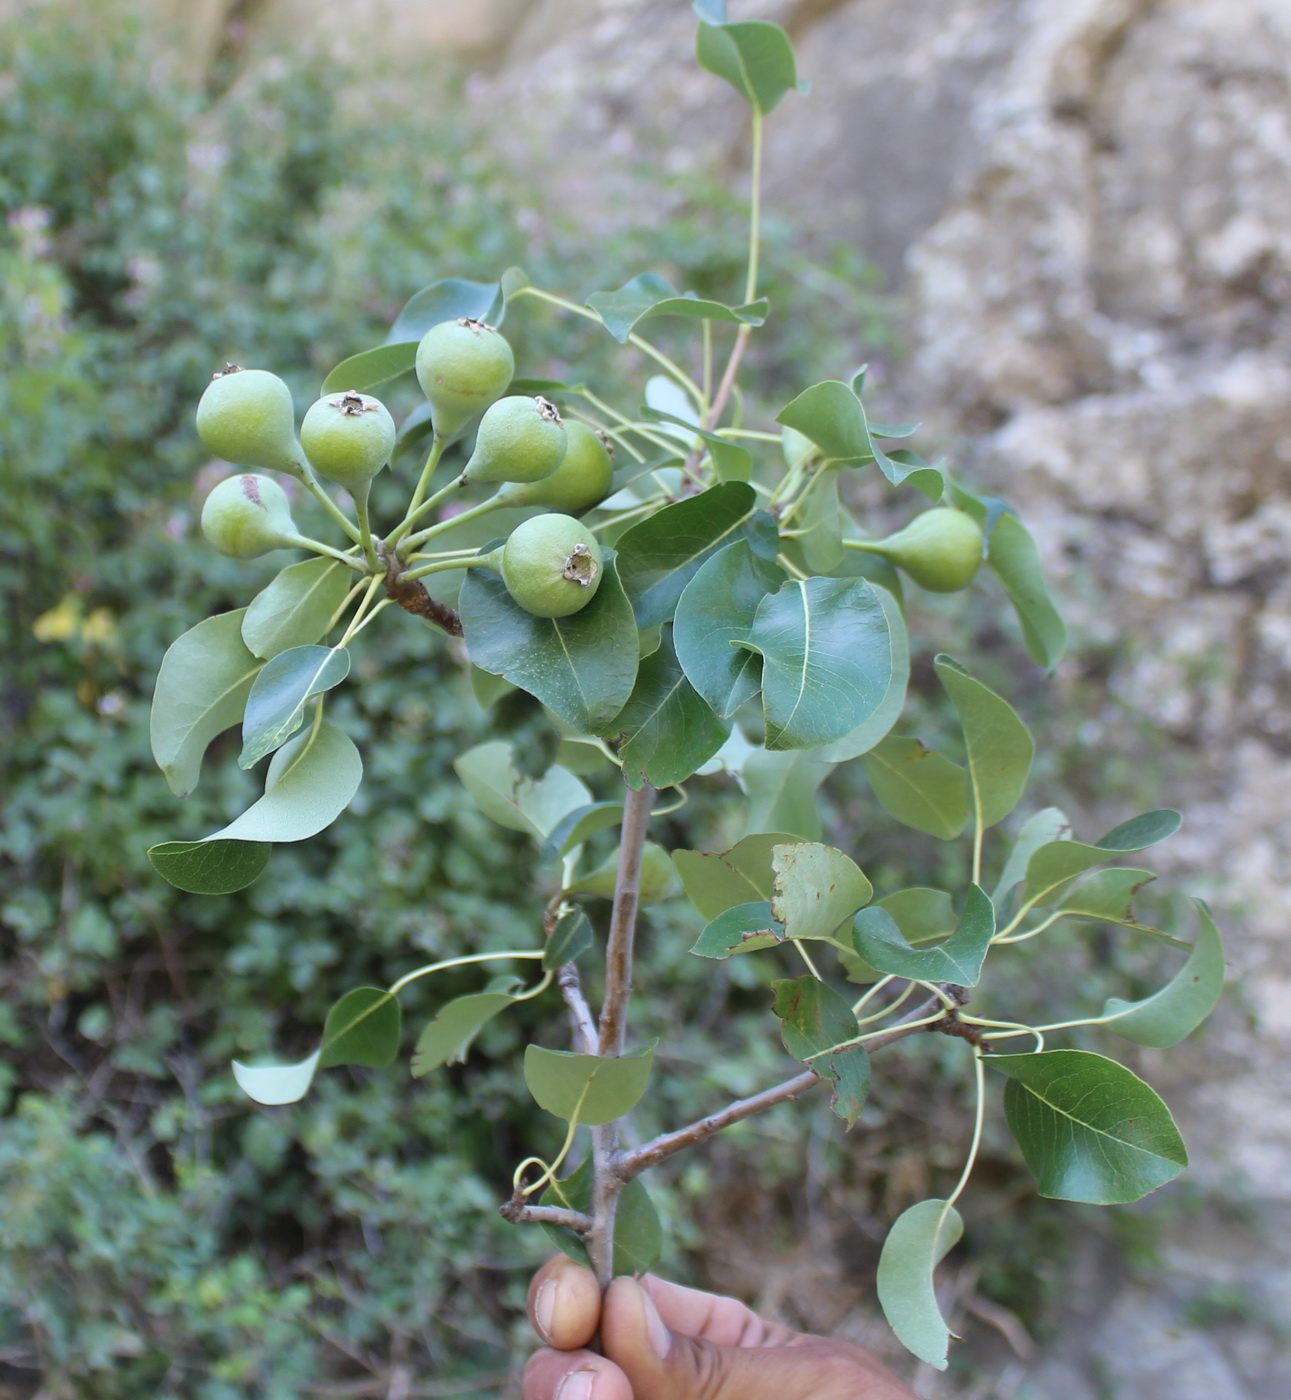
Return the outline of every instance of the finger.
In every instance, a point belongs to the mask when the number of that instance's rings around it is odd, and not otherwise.
[[[549,1259],[531,1281],[528,1298],[528,1313],[532,1325],[544,1343],[561,1351],[569,1351],[586,1346],[595,1334],[600,1322],[601,1296],[595,1277],[590,1270],[576,1264],[562,1254]]]
[[[672,1331],[706,1339],[720,1345],[742,1347],[766,1347],[796,1345],[802,1341],[804,1335],[782,1325],[764,1320],[738,1300],[685,1287],[647,1274],[640,1280],[666,1327]]]
[[[632,1388],[621,1370],[611,1362],[588,1351],[565,1352],[544,1348],[531,1358],[525,1369],[522,1388],[523,1400],[634,1400]]]
[[[626,1277],[613,1280],[603,1302],[601,1332],[604,1351],[630,1381],[633,1400],[915,1400],[912,1393],[859,1347],[794,1333],[794,1345],[762,1346],[719,1345],[707,1337],[669,1330],[647,1291],[636,1280]]]

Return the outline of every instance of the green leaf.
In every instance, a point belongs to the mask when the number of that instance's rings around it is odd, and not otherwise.
[[[810,572],[822,574],[832,573],[844,558],[843,532],[846,521],[839,502],[839,478],[842,468],[838,466],[821,466],[807,488],[802,506],[794,518],[795,528],[803,531],[797,542],[803,558]]]
[[[679,661],[692,685],[719,717],[727,718],[758,691],[761,681],[761,659],[756,653],[731,643],[747,641],[761,600],[784,584],[786,576],[780,566],[755,554],[748,540],[737,540],[706,560],[687,584],[676,605],[674,641]]]
[[[526,1084],[538,1105],[558,1118],[591,1126],[608,1123],[626,1115],[642,1097],[651,1073],[654,1049],[653,1044],[621,1057],[607,1057],[550,1050],[530,1044],[525,1051],[524,1072]]]
[[[350,657],[347,649],[310,645],[291,648],[268,661],[257,676],[247,700],[243,723],[243,747],[239,760],[241,768],[249,768],[283,744],[302,725],[308,700],[333,688],[347,677],[350,667]]]
[[[242,622],[241,633],[244,643],[254,655],[268,660],[291,648],[311,644],[320,640],[349,591],[351,572],[338,562],[327,558],[314,558],[287,567],[251,601]]]
[[[735,23],[713,23],[704,18],[697,35],[696,56],[701,67],[732,84],[759,114],[766,115],[776,107],[787,93],[799,89],[793,45],[784,30],[773,24],[758,21]],[[714,13],[710,7],[705,7],[708,14]],[[700,11],[702,20],[706,11]]]
[[[697,956],[712,959],[722,959],[734,953],[756,951],[782,943],[785,936],[783,926],[774,918],[770,902],[763,900],[737,905],[719,914],[709,922],[690,951]]]
[[[898,721],[904,709],[910,673],[909,639],[899,599],[884,586],[878,586],[876,593],[888,624],[892,655],[892,672],[885,694],[871,715],[847,735],[814,751],[816,758],[831,763],[846,762],[869,752],[885,738]],[[868,557],[853,554],[854,559]]]
[[[568,618],[536,618],[514,603],[499,576],[478,568],[466,571],[458,603],[471,660],[483,670],[500,675],[539,700],[580,734],[599,732],[622,708],[632,691],[638,667],[637,637],[630,605],[622,589],[611,552],[606,552],[601,584],[591,602]]]
[[[1155,995],[1131,1004],[1117,998],[1108,999],[1102,1011],[1112,1030],[1140,1044],[1155,1048],[1170,1048],[1184,1039],[1210,1015],[1222,992],[1225,974],[1224,950],[1221,936],[1204,901],[1194,900],[1200,917],[1201,928],[1187,961],[1171,981]]]
[[[206,748],[217,735],[239,721],[261,662],[247,649],[241,634],[245,608],[207,619],[179,637],[166,652],[158,676],[150,717],[152,753],[174,794],[185,798],[195,788]]]
[[[782,1038],[790,1056],[808,1063],[822,1078],[832,1081],[831,1108],[850,1128],[854,1126],[868,1096],[871,1076],[869,1057],[862,1046],[856,1045],[827,1056],[820,1053],[856,1037],[859,1029],[849,1004],[836,992],[810,974],[796,979],[773,981],[775,1015],[782,1020]]]
[[[418,340],[411,340],[401,343],[387,344],[350,356],[335,367],[327,376],[320,389],[320,397],[341,392],[371,393],[414,369]]]
[[[1183,947],[1191,946],[1158,929],[1144,924],[1135,917],[1132,903],[1134,895],[1144,886],[1157,878],[1154,873],[1140,868],[1114,867],[1090,875],[1065,894],[1060,902],[1061,912],[1071,917],[1115,924],[1151,935]]]
[[[498,992],[484,992],[456,998],[444,1005],[418,1036],[411,1062],[412,1078],[421,1078],[444,1065],[459,1063],[464,1060],[475,1037],[485,1024],[516,1000],[513,996]]]
[[[916,738],[889,735],[860,757],[879,804],[892,816],[903,824],[945,840],[955,839],[963,829],[968,815],[965,771],[958,765],[926,747]]]
[[[932,1199],[911,1206],[895,1221],[882,1249],[876,1280],[878,1296],[886,1318],[903,1345],[919,1359],[939,1370],[946,1370],[951,1333],[939,1310],[933,1274],[937,1265],[962,1236],[964,1224],[958,1212],[944,1200]]]
[[[1188,1164],[1187,1153],[1167,1106],[1149,1086],[1125,1067],[1103,1056],[1077,1050],[1059,1050],[1028,1054],[987,1056],[986,1063],[1010,1077],[1005,1093],[1006,1117],[1042,1196],[1099,1204],[1125,1204],[1138,1200],[1176,1177]]]
[[[680,294],[662,277],[653,273],[645,273],[633,278],[616,291],[595,293],[587,298],[586,305],[598,315],[609,332],[621,344],[625,343],[638,323],[648,318],[674,316],[760,326],[765,322],[768,304],[765,299],[738,307],[700,298],[691,292]]]
[[[622,819],[624,804],[620,801],[602,801],[579,806],[568,812],[551,827],[544,841],[540,857],[545,862],[558,860],[596,834],[618,824]]]
[[[1066,626],[1056,609],[1048,592],[1039,551],[1034,539],[1016,516],[1010,512],[1002,515],[988,539],[987,563],[1000,579],[1016,611],[1028,651],[1033,659],[1052,673],[1066,651],[1067,637]]]
[[[329,1011],[326,1019],[318,1068],[346,1065],[382,1067],[392,1062],[398,1052],[401,1029],[401,1013],[398,1001],[388,990],[374,987],[360,987],[344,995]]]
[[[1028,861],[1023,899],[1027,904],[1046,905],[1061,897],[1071,879],[1089,869],[1113,859],[1119,854],[1143,850],[1175,833],[1181,824],[1180,813],[1171,809],[1156,809],[1122,824],[1105,835],[1093,846],[1069,840],[1051,841],[1035,850]]]
[[[639,411],[639,416],[645,421],[675,424],[687,429],[691,440],[700,439],[708,445],[714,466],[720,482],[734,481],[747,482],[752,474],[753,457],[749,450],[716,433],[708,431],[686,419],[646,404]]]
[[[511,273],[524,274],[518,269],[510,269],[502,284],[477,282],[454,278],[440,280],[416,292],[399,312],[387,338],[390,345],[406,342],[418,343],[430,328],[445,321],[464,319],[475,319],[499,327],[505,315],[505,297],[515,293],[506,291],[508,282],[515,284]]]
[[[362,778],[362,761],[355,746],[345,733],[324,720],[319,728],[297,736],[274,755],[267,773],[264,795],[236,820],[204,839],[261,842],[290,842],[304,840],[329,826],[351,801]]]
[[[875,903],[890,914],[909,943],[915,944],[950,935],[958,925],[950,895],[946,891],[927,887],[912,887],[892,893]]]
[[[870,881],[849,857],[832,847],[810,841],[775,846],[772,851],[773,889],[771,903],[774,916],[784,926],[787,938],[830,939],[840,927],[871,899],[873,891]]]
[[[803,750],[773,753],[757,747],[746,757],[741,770],[741,784],[749,800],[746,834],[768,831],[786,831],[808,841],[817,841],[823,833],[816,800],[817,790],[836,765],[819,760],[819,751]]]
[[[1065,838],[1072,830],[1064,812],[1054,806],[1038,811],[1024,823],[1018,834],[992,896],[993,902],[1000,908],[1014,887],[1025,878],[1028,864],[1032,856],[1040,847]]]
[[[824,457],[841,465],[861,466],[874,461],[894,486],[908,481],[933,499],[938,499],[942,491],[942,474],[938,468],[930,466],[914,453],[903,452],[885,453],[875,439],[859,397],[852,387],[840,381],[824,381],[803,391],[777,417],[776,421],[801,433],[818,446]]]
[[[935,658],[935,668],[958,713],[965,739],[970,785],[975,819],[980,831],[995,825],[1013,810],[1025,790],[1035,747],[1030,733],[1009,704],[969,674],[952,658],[942,653]]]
[[[619,1195],[615,1215],[613,1272],[616,1276],[638,1275],[647,1271],[659,1260],[663,1245],[663,1229],[657,1212],[639,1176],[626,1183]],[[542,1197],[541,1203],[591,1213],[592,1165],[589,1157],[565,1181],[552,1183]],[[588,1267],[589,1261],[582,1237],[568,1228],[543,1224],[543,1229],[552,1243],[573,1260]]]
[[[648,627],[670,618],[684,589],[710,555],[732,540],[756,506],[756,494],[746,482],[721,483],[697,495],[667,506],[625,532],[618,541],[617,564],[623,587],[634,608],[638,627]]]
[[[297,1102],[303,1098],[311,1085],[322,1052],[320,1048],[303,1061],[295,1064],[257,1067],[244,1065],[236,1060],[231,1064],[235,1080],[247,1095],[255,1101],[265,1106],[281,1106]]]
[[[752,901],[769,901],[773,896],[775,879],[771,856],[776,846],[792,843],[797,839],[790,833],[761,833],[746,837],[724,853],[707,853],[691,850],[673,851],[673,862],[688,897],[705,919],[712,919],[729,908]]]
[[[581,780],[560,765],[552,765],[540,780],[522,776],[514,764],[512,747],[504,741],[496,740],[470,748],[453,762],[454,770],[481,811],[504,828],[523,832],[541,843],[563,818],[577,809],[587,808],[592,795]]]
[[[150,864],[173,886],[190,893],[217,895],[229,893],[245,888],[255,881],[266,867],[273,847],[269,844],[234,841],[175,841],[153,845],[147,853]]]
[[[586,913],[580,908],[573,908],[564,914],[557,922],[548,938],[544,949],[543,966],[544,971],[554,971],[566,964],[574,961],[593,944],[592,928]]]
[[[767,749],[812,748],[842,739],[875,713],[888,694],[894,669],[891,630],[876,589],[864,580],[813,578],[804,581],[792,579],[759,605],[747,644],[763,656],[762,688]]]
[[[948,982],[968,987],[976,986],[996,927],[994,908],[985,892],[976,885],[970,885],[966,896],[964,910],[954,931],[945,942],[933,947],[913,948],[888,907],[877,906],[860,911],[853,923],[853,937],[858,954],[880,972],[919,981]]]
[[[641,662],[634,690],[623,710],[603,731],[603,736],[616,744],[626,784],[635,790],[648,781],[657,788],[676,785],[688,778],[720,748],[730,730],[730,724],[718,718],[690,684],[677,659],[671,637],[665,634],[658,649]]]

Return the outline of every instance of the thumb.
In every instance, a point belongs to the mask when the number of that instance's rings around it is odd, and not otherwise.
[[[603,1300],[601,1323],[604,1354],[624,1372],[631,1383],[635,1400],[759,1400],[764,1394],[777,1400],[784,1400],[783,1382],[770,1392],[755,1378],[756,1358],[766,1359],[767,1352],[718,1345],[706,1339],[669,1330],[650,1297],[634,1278],[622,1277],[613,1280]]]

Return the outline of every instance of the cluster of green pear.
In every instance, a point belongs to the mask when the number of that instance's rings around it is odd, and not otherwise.
[[[436,454],[479,416],[474,449],[456,485],[497,484],[501,489],[481,508],[536,507],[552,512],[525,520],[499,549],[443,567],[484,567],[500,573],[512,599],[532,614],[551,618],[571,615],[592,600],[601,579],[602,554],[589,529],[569,513],[588,511],[609,496],[614,470],[606,438],[580,421],[565,421],[555,405],[542,396],[504,394],[516,369],[512,349],[498,330],[477,319],[439,322],[425,333],[416,351],[415,370],[430,407]],[[323,396],[307,410],[297,437],[293,401],[287,385],[272,372],[229,365],[214,377],[198,404],[196,429],[210,452],[233,465],[281,472],[305,483],[343,524],[346,519],[318,484],[318,476],[343,488],[354,500],[360,528],[346,527],[372,567],[403,566],[368,529],[368,503],[372,481],[390,461],[398,438],[393,418],[382,402],[357,390]],[[220,553],[246,560],[279,548],[302,547],[337,554],[300,534],[293,520],[287,495],[271,477],[244,474],[226,479],[213,489],[202,508],[201,529]],[[407,520],[392,542],[404,537],[404,550],[423,542],[434,529],[408,537]],[[415,496],[409,512],[428,507]]]

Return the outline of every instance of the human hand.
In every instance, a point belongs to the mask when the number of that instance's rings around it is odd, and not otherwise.
[[[766,1322],[738,1301],[682,1287],[650,1276],[615,1278],[603,1298],[593,1273],[558,1254],[536,1274],[529,1291],[528,1312],[532,1324],[546,1345],[532,1357],[524,1373],[523,1400],[917,1400],[916,1394],[862,1348]],[[599,1328],[603,1357],[585,1349]]]

